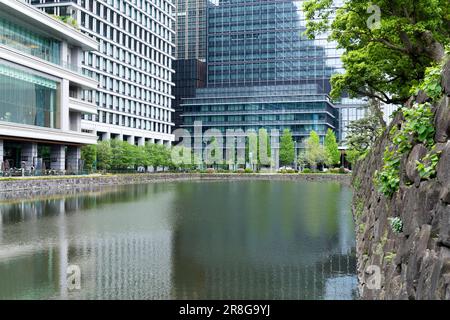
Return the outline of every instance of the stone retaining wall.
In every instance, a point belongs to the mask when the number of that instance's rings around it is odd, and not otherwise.
[[[161,182],[188,181],[229,180],[275,180],[298,181],[334,181],[350,185],[351,175],[325,174],[189,174],[155,173],[153,174],[134,174],[95,176],[59,177],[41,179],[37,178],[28,179],[26,178],[21,178],[0,180],[0,200],[31,198],[38,196],[62,194],[85,191],[92,191],[113,186],[127,185],[131,184]]]
[[[390,140],[386,134],[378,141],[369,155],[356,166],[353,179],[354,191],[353,211],[356,223],[358,267],[360,290],[360,296],[365,299],[450,299],[450,120],[450,62],[444,67],[443,86],[445,94],[439,102],[434,105],[435,117],[435,141],[438,150],[442,151],[436,170],[438,176],[430,180],[421,179],[416,167],[416,160],[422,160],[427,151],[423,144],[416,144],[410,153],[402,158],[400,168],[400,188],[392,198],[385,196],[379,192],[373,182],[374,172],[382,168],[383,153]],[[399,234],[393,231],[389,218],[399,217],[403,224],[403,229]],[[379,268],[381,282],[379,288],[374,272]],[[390,126],[399,125],[404,121],[397,116]]]

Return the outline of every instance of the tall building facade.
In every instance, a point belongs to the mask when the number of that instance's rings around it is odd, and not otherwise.
[[[176,59],[181,60],[198,59],[202,61],[206,60],[207,42],[206,40],[207,34],[206,22],[207,18],[207,5],[210,0],[176,0],[176,49]]]
[[[87,52],[95,51],[98,47],[98,42],[63,22],[53,18],[22,1],[0,0],[0,171],[7,172],[15,168],[21,168],[29,171],[47,169],[76,172],[80,169],[80,149],[82,145],[97,143],[97,138],[94,134],[82,130],[82,114],[96,114],[97,110],[95,104],[82,100],[82,91],[96,89],[98,82],[88,75],[82,72],[81,65],[82,56]]]
[[[175,72],[174,79],[175,86],[174,93],[175,98],[174,103],[175,114],[174,119],[175,127],[179,127],[183,124],[181,116],[183,112],[181,105],[182,99],[195,97],[196,89],[206,87],[206,63],[207,41],[207,7],[210,0],[176,0],[176,49],[174,67]]]
[[[85,54],[83,58],[83,70],[85,74],[93,76],[99,83],[97,90],[85,91],[82,99],[96,104],[99,112],[95,115],[87,115],[82,122],[82,128],[87,131],[96,133],[100,140],[115,138],[122,139],[132,144],[143,145],[147,142],[153,143],[170,144],[173,139],[172,130],[173,124],[173,73],[172,64],[175,52],[175,6],[172,0],[68,0],[64,1],[54,0],[29,0],[32,4],[50,14],[61,16],[70,16],[75,19],[82,32],[98,40],[100,44],[98,52]]]
[[[301,1],[275,0],[221,0],[215,3],[209,2],[207,21],[207,88],[197,90],[196,97],[184,99],[181,105],[183,122],[182,127],[193,133],[194,122],[202,121],[203,130],[214,128],[224,132],[228,129],[257,130],[261,128],[280,130],[290,129],[299,149],[303,147],[304,141],[314,129],[323,139],[328,129],[339,132],[339,109],[329,100],[330,78],[340,66],[340,60],[335,48],[326,41],[326,37],[310,40],[303,35],[305,24]]]
[[[183,99],[195,97],[198,88],[202,88],[206,86],[206,63],[198,59],[178,59],[174,61],[174,71],[175,69],[174,80],[175,85],[174,92],[175,99],[174,102],[174,121],[176,129],[183,124],[182,114],[184,109],[181,106]]]

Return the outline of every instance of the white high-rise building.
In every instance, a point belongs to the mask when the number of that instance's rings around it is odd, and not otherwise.
[[[174,111],[172,104],[173,71],[172,66],[175,49],[175,6],[171,0],[27,0],[32,4],[50,14],[73,18],[82,32],[96,39],[100,43],[98,52],[87,52],[83,58],[83,72],[98,80],[99,86],[97,90],[83,91],[83,100],[97,104],[98,110],[97,115],[85,115],[81,124],[84,132],[96,133],[100,140],[118,138],[133,144],[143,145],[147,142],[165,144],[170,144],[174,139],[171,132],[173,127],[172,116]]]

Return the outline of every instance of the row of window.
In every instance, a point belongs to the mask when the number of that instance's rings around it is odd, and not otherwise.
[[[99,83],[99,87],[104,90],[108,91],[111,93],[119,94],[151,104],[158,105],[165,108],[171,108],[171,88],[166,84],[156,80],[152,79],[145,83],[140,83],[137,85],[129,81],[125,81],[119,76],[111,76],[107,73],[102,73],[92,70],[85,69],[85,74],[96,79]],[[93,98],[88,98],[91,103]]]
[[[97,91],[95,94],[95,102],[97,106],[109,109],[127,113],[132,114],[139,116],[146,117],[167,122],[171,122],[171,111],[159,108],[154,107],[144,103],[115,96],[102,92]],[[88,95],[92,91],[87,91]]]
[[[282,130],[288,129],[292,132],[295,140],[300,142],[309,135],[312,130],[316,131],[319,135],[324,136],[329,128],[333,128],[331,126],[324,124],[316,124],[294,125],[269,125],[261,126],[240,124],[235,126],[216,126],[210,127],[206,125],[202,127],[203,132],[210,129],[216,129],[220,131],[224,134],[229,130],[241,130],[245,132],[250,131],[258,132],[259,129],[264,128],[269,132],[272,130],[278,130],[281,135]],[[185,128],[192,136],[194,133],[194,126],[189,126]],[[300,135],[305,137],[296,137]]]
[[[251,104],[234,104],[212,105],[205,104],[203,105],[184,105],[184,112],[188,113],[207,112],[245,112],[266,111],[286,111],[288,110],[299,111],[303,110],[304,111],[321,110],[326,111],[332,114],[336,114],[336,109],[332,107],[328,104],[324,102],[295,102],[291,103],[263,103],[259,104],[255,103]]]
[[[60,41],[45,37],[37,33],[33,32],[2,17],[0,17],[0,44],[1,44],[22,52],[56,64],[61,64],[61,56],[60,51],[61,45]]]
[[[23,70],[6,64],[0,64],[0,121],[12,122],[15,123],[50,128],[60,128],[60,107],[58,97],[60,93],[59,87],[59,83],[28,71]]]
[[[80,5],[90,12],[94,13],[106,20],[110,21],[119,22],[122,20],[121,28],[123,28],[123,20],[132,20],[148,28],[152,27],[152,30],[157,31],[155,25],[162,25],[171,28],[170,23],[171,23],[172,7],[166,0],[150,1],[140,0],[140,3],[132,1],[116,0],[109,0],[105,1],[95,0],[81,0]],[[112,11],[105,3],[114,9]],[[154,24],[156,20],[159,24]]]
[[[81,25],[99,41],[102,51],[109,55],[113,55],[118,59],[129,64],[137,64],[138,60],[133,60],[132,56],[135,55],[135,59],[140,56],[144,58],[150,59],[161,65],[169,67],[173,50],[173,46],[171,40],[165,41],[156,38],[152,32],[144,29],[140,26],[134,24],[133,33],[122,31],[116,27],[114,28],[91,16],[82,11]],[[118,45],[125,49],[118,50],[120,47],[114,50],[112,48]]]
[[[209,73],[209,81],[211,84],[216,83],[238,83],[248,81],[248,82],[271,81],[297,81],[301,77],[311,79],[322,79],[325,77],[329,78],[332,72],[323,72],[322,70],[318,70],[318,72],[312,71],[298,71],[296,72],[292,71],[282,72],[284,71],[273,72],[261,70],[256,71],[258,72],[250,72],[243,74],[219,74]]]
[[[172,7],[165,1],[105,1],[112,9],[101,2],[95,0],[85,4],[86,11],[82,11],[81,24],[93,36],[100,42],[99,50],[101,54],[95,53],[86,54],[84,62],[87,72],[91,73],[98,80],[100,89],[94,92],[86,92],[86,100],[93,100],[98,107],[117,111],[111,112],[101,109],[98,116],[86,119],[103,123],[162,133],[170,133],[171,129],[171,111],[156,107],[171,108],[171,93],[172,83],[171,62],[174,49],[172,44],[173,38],[171,14]],[[130,115],[124,115],[116,112],[123,112]],[[156,121],[168,122],[162,124]]]
[[[272,114],[258,115],[221,115],[207,116],[185,117],[184,124],[192,124],[197,121],[200,121],[207,124],[220,123],[225,122],[223,123],[256,122],[265,122],[288,121],[307,121],[318,122],[316,123],[327,121],[331,123],[335,120],[330,117],[323,114],[315,114],[290,114],[276,115]]]
[[[105,73],[107,73],[144,87],[160,91],[170,96],[172,75],[169,71],[165,70],[146,60],[141,64],[139,62],[139,68],[132,68],[128,65],[120,63],[115,60],[105,58],[100,55],[92,53],[86,53],[83,59],[83,64],[96,69]],[[145,66],[145,70],[141,68]],[[162,79],[167,77],[167,80]]]
[[[130,128],[143,130],[160,133],[171,134],[171,127],[170,125],[137,118],[132,117],[104,111],[100,110],[98,115],[85,115],[85,120],[96,121],[102,123],[126,127]]]

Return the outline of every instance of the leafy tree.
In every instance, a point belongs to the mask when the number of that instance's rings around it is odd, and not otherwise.
[[[179,168],[183,169],[184,170],[189,169],[193,169],[194,168],[193,153],[191,148],[180,145],[176,146],[171,147],[171,159],[172,165],[174,169]]]
[[[90,171],[95,170],[96,159],[97,157],[96,150],[96,146],[94,145],[86,145],[81,148],[81,159],[84,160],[84,165],[86,169]]]
[[[264,128],[260,128],[258,134],[258,143],[257,148],[258,160],[258,164],[259,166],[264,165],[270,165],[271,159],[271,150],[270,137],[268,134],[267,130]],[[262,148],[266,148],[266,152],[262,152]],[[261,155],[265,155],[264,156],[261,160]]]
[[[367,152],[370,149],[382,132],[383,126],[380,122],[378,117],[372,113],[368,113],[370,114],[361,119],[350,122],[347,128],[347,134],[345,138],[345,144],[348,146],[349,150],[353,150],[355,153],[360,155]]]
[[[154,169],[159,166],[160,161],[159,159],[158,144],[151,143],[147,143],[145,146],[145,150],[146,156],[148,160],[148,165],[154,168]]]
[[[137,153],[137,149],[135,145],[132,145],[127,142],[116,139],[112,139],[110,143],[111,143],[112,153],[113,154],[111,164],[111,168],[117,170],[131,169],[135,167],[136,163]]]
[[[318,134],[313,130],[312,132],[311,130],[310,136],[306,141],[306,160],[312,169],[314,170],[316,169],[318,164],[323,163],[325,159],[325,152],[323,147],[320,143],[320,139]]]
[[[171,158],[171,149],[161,144],[154,144],[148,143],[145,147],[145,152],[148,160],[147,165],[152,166],[154,169],[158,167],[163,167],[163,169],[172,165]]]
[[[171,155],[171,147],[166,146],[164,145],[160,145],[161,147],[161,166],[163,167],[163,171],[166,167],[170,167],[172,166]]]
[[[328,129],[324,142],[325,156],[325,163],[327,166],[331,166],[338,165],[340,162],[340,158],[341,154],[338,148],[338,145],[334,131],[330,129]]]
[[[134,146],[135,150],[134,151],[136,157],[135,160],[135,165],[145,167],[149,165],[150,161],[147,155],[147,153],[145,147],[146,146]]]
[[[330,31],[330,40],[336,41],[339,48],[345,49],[342,58],[345,70],[344,74],[337,74],[332,77],[332,97],[337,98],[346,93],[353,97],[362,95],[373,98],[386,103],[400,104],[405,102],[410,96],[410,89],[419,83],[424,77],[426,69],[441,60],[445,53],[444,47],[450,43],[450,8],[448,0],[346,0],[341,8],[336,11],[333,7],[333,0],[309,0],[304,2],[304,8],[307,20],[307,27],[306,34],[311,38],[325,31]],[[335,11],[335,19],[329,19]]]
[[[307,159],[306,152],[303,151],[298,154],[297,161],[300,171],[304,171],[303,170],[306,166],[308,163]]]
[[[357,151],[354,149],[348,149],[346,152],[346,159],[349,163],[353,165],[359,160],[362,155],[362,154]]]
[[[100,170],[109,170],[111,167],[112,155],[112,151],[110,141],[99,141],[96,147],[97,159],[97,169]]]
[[[245,141],[246,145],[245,146],[245,150],[246,162],[251,164],[252,165],[256,163],[257,163],[259,155],[257,151],[258,149],[258,137],[255,131],[248,131],[247,134]],[[252,157],[250,158],[250,152]]]
[[[207,166],[211,164],[213,168],[217,169],[218,165],[222,164],[223,158],[223,153],[222,155],[223,150],[222,149],[221,150],[217,139],[214,135],[209,139],[207,149],[205,149],[206,156],[205,154],[204,160]]]
[[[280,149],[279,153],[280,163],[282,166],[286,166],[291,164],[294,162],[295,158],[295,146],[291,131],[289,129],[285,129],[280,139]]]

